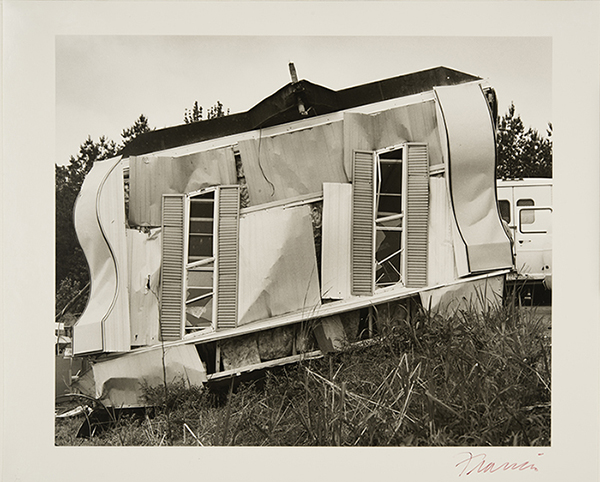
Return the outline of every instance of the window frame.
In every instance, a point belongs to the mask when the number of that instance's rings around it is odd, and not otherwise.
[[[535,223],[535,209],[530,209],[536,206],[534,199],[530,198],[520,198],[516,201],[515,205],[519,213],[518,220],[519,230],[521,233],[525,233],[521,228],[522,225],[533,224]],[[531,220],[524,221],[522,220],[521,211],[522,209],[531,213]],[[528,202],[526,204],[521,202]]]
[[[182,316],[183,330],[184,334],[203,330],[210,327],[216,329],[215,302],[215,294],[217,290],[216,252],[217,248],[217,231],[218,199],[219,191],[218,186],[213,186],[185,194],[184,215],[184,266],[185,274],[182,281],[183,291],[183,311]],[[202,217],[197,219],[191,216],[193,197],[203,196],[213,192],[212,207],[212,223],[211,246],[212,256],[208,256],[202,259],[198,259],[190,261],[189,249],[191,236],[197,233],[190,233],[192,220],[207,219]],[[211,309],[212,313],[210,326],[187,326],[187,307],[207,297],[213,298],[208,303],[212,304]],[[211,291],[200,296],[192,297],[188,298],[188,289],[208,289],[208,286],[189,286],[189,271],[206,272],[212,272],[212,284]],[[206,265],[212,264],[212,268],[209,269]]]
[[[399,284],[405,287],[406,263],[406,240],[405,225],[407,182],[407,158],[406,160],[407,147],[405,143],[394,145],[381,149],[375,150],[376,176],[375,203],[373,225],[374,232],[373,269],[374,289],[379,290],[395,286]],[[400,198],[400,213],[379,217],[378,218],[382,184],[382,164],[400,164],[401,170],[400,192],[397,194]],[[376,245],[378,232],[384,233],[389,232],[400,232],[400,249],[387,256],[381,260],[376,259],[378,251]],[[399,255],[399,264],[398,281],[379,283],[377,275],[378,268],[383,266],[385,262]],[[382,226],[381,223],[397,220],[401,221],[399,226]],[[395,151],[400,151],[399,157],[389,158],[381,157],[384,155],[393,153]],[[384,273],[379,279],[386,275]]]

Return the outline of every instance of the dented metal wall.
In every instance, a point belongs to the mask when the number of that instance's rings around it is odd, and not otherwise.
[[[432,100],[424,102],[402,106],[383,111],[373,116],[373,143],[376,149],[381,149],[409,142],[427,143],[430,166],[441,164],[443,160],[439,136],[435,102]]]
[[[168,194],[189,193],[204,188],[218,185],[237,184],[237,176],[233,147],[225,147],[174,157],[154,155],[133,156],[129,158],[130,166],[130,184],[129,221],[132,226],[148,226],[157,227],[161,226],[162,194]]]
[[[292,198],[301,195],[321,192],[323,182],[348,182],[343,166],[343,131],[342,122],[338,122],[316,126],[287,133],[266,137],[261,136],[257,139],[241,140],[238,145],[248,186],[251,206]]]
[[[239,233],[239,273],[238,324],[240,325],[299,310],[306,310],[307,314],[321,303],[320,290],[310,209],[308,205],[289,208],[280,207],[243,214],[240,218]]]

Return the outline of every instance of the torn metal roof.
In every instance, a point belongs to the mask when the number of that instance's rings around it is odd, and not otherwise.
[[[428,91],[438,86],[452,85],[479,80],[479,77],[444,67],[438,67],[430,69],[364,84],[336,91],[302,80],[288,84],[247,111],[213,119],[156,130],[140,135],[124,148],[120,155],[124,157],[158,151],[258,129],[282,124],[313,116],[326,114],[378,102]],[[302,115],[297,107],[300,100],[306,109],[306,115]]]

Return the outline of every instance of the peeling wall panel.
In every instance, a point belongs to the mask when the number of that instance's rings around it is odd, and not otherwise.
[[[161,229],[157,228],[148,233],[131,229],[127,230],[129,269],[129,286],[130,306],[131,340],[132,346],[143,346],[155,344],[159,339],[159,310],[158,299],[161,258]]]
[[[428,234],[428,242],[429,246],[428,253],[429,260],[428,267],[428,284],[432,286],[449,282],[457,278],[457,275],[454,258],[452,227],[453,220],[447,195],[446,177],[442,176],[432,176],[429,181],[430,203],[430,210]]]
[[[251,206],[258,205],[306,194],[321,192],[323,182],[348,182],[343,165],[343,148],[342,121],[274,136],[240,141],[238,145],[248,186]]]
[[[239,280],[239,295],[238,316],[240,325],[300,310],[309,312],[320,305],[321,301],[311,217],[309,206],[300,206],[287,209],[283,207],[249,213],[240,217]]]
[[[449,159],[448,173],[452,205],[460,234],[467,246],[467,254],[470,272],[473,273],[496,269],[512,267],[512,258],[509,240],[502,226],[496,205],[495,182],[495,143],[494,130],[487,102],[479,84],[465,84],[457,86],[436,88],[435,92],[439,100],[447,134]]]
[[[351,261],[351,222],[352,184],[330,183],[323,183],[323,192],[322,255],[321,265],[322,275],[322,297],[328,299],[342,299],[351,295],[350,281],[351,277],[350,267]]]
[[[373,119],[374,149],[380,149],[408,142],[422,142],[427,144],[428,148],[430,166],[441,164],[443,160],[437,121],[435,100],[398,107],[377,113]]]
[[[124,206],[123,175],[120,158],[113,158],[108,160],[96,162],[86,178],[77,201],[74,214],[74,222],[77,235],[89,265],[91,282],[90,297],[84,312],[74,327],[73,349],[74,355],[100,351],[113,352],[130,350],[129,304],[127,288],[128,282],[127,253]]]
[[[233,149],[229,147],[220,148],[176,157],[169,157],[150,155],[130,157],[130,190],[129,221],[132,226],[150,226],[157,227],[161,225],[161,206],[163,194],[175,194],[192,192],[204,188],[217,185],[237,184],[236,168]]]

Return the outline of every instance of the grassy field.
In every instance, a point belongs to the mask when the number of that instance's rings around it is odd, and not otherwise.
[[[146,391],[153,408],[112,414],[106,430],[96,430],[93,436],[76,438],[77,431],[85,416],[56,420],[55,444],[60,445],[144,445],[332,446],[550,446],[551,356],[550,322],[547,309],[523,309],[509,305],[481,314],[459,311],[449,320],[422,311],[408,321],[391,316],[379,317],[377,338],[369,346],[351,347],[340,353],[267,372],[258,380],[226,386],[224,390],[190,389],[178,384]]]

